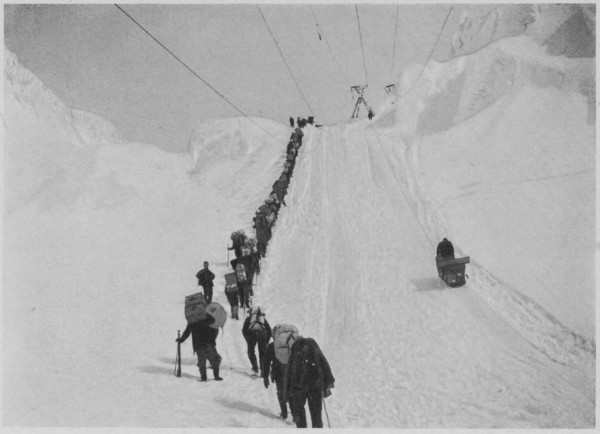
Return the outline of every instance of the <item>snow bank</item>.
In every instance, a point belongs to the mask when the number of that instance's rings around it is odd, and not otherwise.
[[[221,413],[226,397],[200,417],[197,412],[195,380],[187,387],[171,379],[175,331],[183,326],[183,297],[197,291],[195,274],[206,259],[218,276],[216,293],[222,287],[227,255],[226,248],[231,231],[250,226],[254,209],[262,202],[285,157],[285,134],[280,142],[238,119],[229,120],[224,130],[239,132],[248,146],[236,159],[193,173],[190,155],[169,153],[149,145],[124,142],[110,126],[89,114],[71,111],[8,54],[5,72],[5,151],[4,290],[4,424],[10,426],[187,426],[208,425],[207,415]],[[174,416],[173,403],[184,400],[190,412]],[[214,426],[229,426],[222,412],[220,417],[210,416]],[[262,125],[276,135],[286,129],[268,122]],[[191,355],[186,347],[183,362],[191,370]],[[239,422],[230,422],[234,427],[248,422],[241,409]],[[210,149],[197,154],[210,159]],[[273,426],[282,423],[273,418]]]

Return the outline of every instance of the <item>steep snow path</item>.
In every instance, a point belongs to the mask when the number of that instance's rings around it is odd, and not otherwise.
[[[510,324],[481,298],[474,295],[479,285],[491,287],[502,283],[479,274],[465,288],[447,290],[438,283],[433,259],[434,246],[427,229],[428,208],[416,198],[419,192],[418,180],[410,177],[406,165],[411,163],[402,152],[403,143],[386,137],[361,123],[312,132],[301,152],[286,209],[281,213],[266,263],[264,289],[257,301],[270,306],[270,321],[295,323],[304,335],[316,338],[330,359],[337,382],[334,394],[327,404],[335,427],[511,427],[584,426],[593,422],[593,383],[577,365],[590,365],[585,353],[574,347],[571,359],[565,358],[562,365],[553,361],[543,343],[538,347],[514,329],[527,325],[527,316],[518,324]]]

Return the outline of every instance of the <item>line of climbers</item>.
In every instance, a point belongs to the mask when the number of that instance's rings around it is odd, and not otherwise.
[[[247,345],[247,353],[254,376],[258,376],[259,370],[265,387],[269,388],[270,380],[275,383],[282,419],[288,419],[288,405],[297,428],[307,428],[305,404],[308,403],[313,428],[323,428],[321,413],[325,398],[330,396],[335,381],[328,362],[314,339],[302,337],[294,325],[278,324],[272,330],[266,319],[265,312],[260,306],[251,307],[254,276],[260,274],[260,259],[266,255],[266,250],[281,204],[286,205],[284,200],[293,172],[298,151],[302,144],[303,128],[307,122],[312,124],[312,116],[308,120],[300,120],[290,138],[286,151],[286,160],[281,176],[274,184],[270,196],[257,211],[253,221],[257,239],[249,238],[241,229],[231,234],[232,245],[227,251],[233,250],[236,257],[230,263],[236,272],[225,274],[225,294],[231,306],[231,318],[239,320],[239,307],[249,308],[248,315],[243,324],[242,333]],[[175,340],[181,344],[192,334],[193,349],[197,356],[201,382],[207,381],[206,361],[209,361],[216,381],[221,381],[219,370],[222,359],[216,349],[216,339],[218,335],[218,328],[223,326],[227,315],[220,304],[212,302],[214,273],[209,270],[209,263],[205,261],[202,269],[196,275],[203,292],[186,297],[186,317],[188,324],[182,335]],[[258,362],[255,351],[258,346]]]
[[[265,257],[267,249],[267,245],[271,238],[272,234],[272,228],[276,221],[281,204],[286,206],[285,199],[291,178],[292,178],[298,152],[302,144],[303,133],[301,127],[296,127],[291,136],[286,149],[286,158],[282,172],[278,180],[275,181],[268,199],[258,208],[253,219],[257,242],[257,249],[260,256]]]
[[[307,124],[314,125],[319,128],[322,125],[315,125],[314,122],[314,116],[309,116],[307,119],[303,118],[297,117],[296,122],[298,127],[300,128],[304,128]],[[290,116],[289,120],[290,124],[291,127],[294,128],[294,118]]]

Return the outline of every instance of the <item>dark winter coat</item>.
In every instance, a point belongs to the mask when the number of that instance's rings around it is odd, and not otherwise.
[[[213,286],[213,281],[215,277],[214,273],[211,271],[207,269],[202,269],[195,275],[198,279],[198,284],[199,286],[212,288],[214,285]]]
[[[269,206],[266,204],[264,204],[259,207],[258,211],[260,214],[261,215],[266,217],[270,212]]]
[[[251,254],[252,260],[252,267],[255,273],[255,274],[259,275],[260,273],[260,254],[259,256],[258,252],[252,252],[252,256]]]
[[[234,242],[232,247],[228,247],[228,250],[234,250],[234,253],[237,258],[241,257],[242,253],[242,248],[241,244]]]
[[[437,256],[448,257],[454,257],[454,249],[452,243],[445,238],[444,237],[443,241],[438,244],[437,249]]]
[[[270,325],[269,324],[265,317],[264,322],[265,326],[264,330],[258,331],[250,330],[249,328],[250,326],[251,316],[248,316],[243,324],[242,333],[246,341],[253,340],[258,341],[262,341],[266,340],[268,342],[272,334]]]
[[[335,380],[333,376],[328,362],[316,342],[311,338],[300,338],[292,345],[288,368],[285,394],[287,399],[293,396],[300,396],[304,395],[310,391],[317,389],[323,392],[327,389],[333,387]]]
[[[263,220],[261,220],[258,225],[256,229],[256,233],[257,243],[262,244],[266,244],[269,240],[270,237],[266,222]]]
[[[264,365],[262,370],[263,378],[268,379],[270,374],[270,379],[275,382],[280,383],[284,380],[285,366],[276,358],[275,353],[274,342],[271,342],[267,347],[265,360]]]
[[[240,263],[244,266],[246,273],[246,274],[248,281],[252,281],[255,272],[254,267],[253,259],[252,258],[252,253],[251,255],[241,256],[243,257],[239,258],[239,263]]]
[[[207,315],[206,319],[193,323],[189,323],[180,338],[180,342],[184,342],[191,333],[194,353],[203,345],[216,345],[216,339],[218,335],[218,329],[209,326],[215,321],[213,317]]]

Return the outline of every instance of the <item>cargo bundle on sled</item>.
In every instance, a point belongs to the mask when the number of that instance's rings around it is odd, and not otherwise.
[[[466,264],[470,263],[470,257],[457,258],[437,256],[436,259],[436,264],[439,277],[444,281],[447,286],[454,287],[464,286],[466,282],[465,278],[466,276]]]

